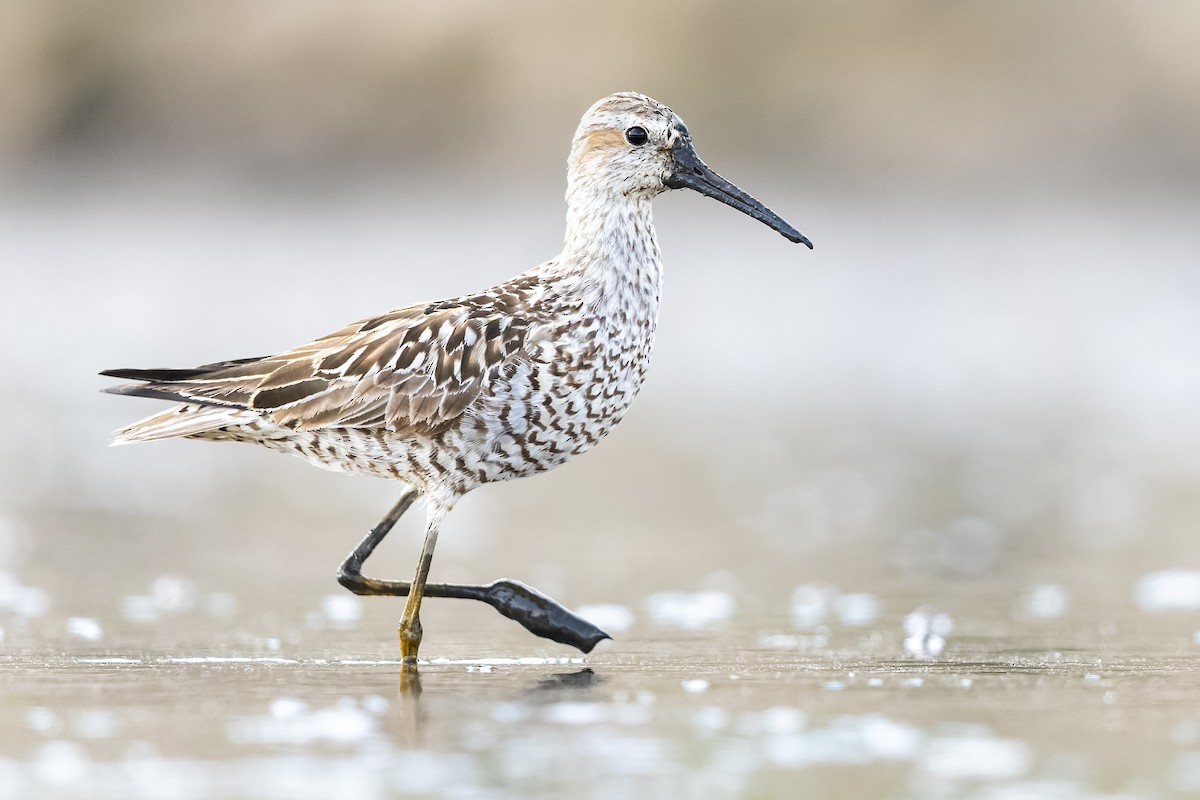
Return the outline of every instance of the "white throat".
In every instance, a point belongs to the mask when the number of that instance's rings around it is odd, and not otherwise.
[[[567,194],[567,211],[564,249],[555,264],[562,273],[572,273],[581,284],[579,288],[590,304],[634,306],[639,316],[649,313],[656,316],[662,278],[661,255],[653,225],[651,198],[643,194],[627,196],[600,186],[571,181]]]

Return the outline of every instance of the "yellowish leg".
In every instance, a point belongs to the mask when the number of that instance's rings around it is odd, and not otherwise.
[[[404,664],[414,666],[417,662],[418,652],[422,637],[422,629],[419,613],[438,535],[441,514],[431,515],[415,576],[410,588],[404,610],[398,629],[401,659]]]
[[[400,631],[402,654],[416,655],[420,640],[419,605],[424,596],[467,599],[486,602],[505,616],[518,622],[534,634],[590,652],[600,640],[611,638],[603,631],[532,588],[504,578],[486,585],[432,583],[422,582],[419,596],[405,612],[414,621]],[[363,565],[400,517],[421,494],[417,488],[407,487],[398,502],[380,522],[372,528],[342,563],[337,574],[338,583],[356,594],[367,596],[405,596],[413,600],[411,591],[415,583],[372,578],[362,575]],[[430,504],[427,530],[436,526],[449,510],[445,499]],[[432,556],[432,541],[428,541],[421,561],[427,575],[428,569],[426,558]]]
[[[418,699],[422,691],[421,678],[419,670],[415,665],[403,664],[400,669],[399,674],[398,693],[404,703],[402,715],[409,720],[414,734],[419,733],[420,728]],[[415,737],[411,735],[407,737],[413,745],[419,744]]]

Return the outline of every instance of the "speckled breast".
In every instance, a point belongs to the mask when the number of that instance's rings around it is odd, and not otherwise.
[[[466,464],[480,483],[521,477],[547,470],[591,448],[617,424],[630,406],[646,374],[654,336],[654,319],[648,315],[644,322],[616,321],[595,317],[558,330],[533,348],[529,358],[516,362],[504,378],[495,382],[487,397],[471,412],[447,445],[463,448]]]

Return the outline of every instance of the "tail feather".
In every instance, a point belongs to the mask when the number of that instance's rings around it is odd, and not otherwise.
[[[133,443],[199,435],[230,426],[237,426],[258,418],[258,414],[241,409],[188,403],[176,406],[154,415],[138,421],[115,432],[113,446]]]
[[[189,404],[223,407],[230,407],[235,404],[191,396],[172,389],[170,384],[121,384],[102,389],[102,392],[111,394],[152,398],[180,402],[185,402]]]
[[[205,376],[218,371],[264,360],[265,357],[254,357],[212,363],[188,369],[176,369],[162,368],[148,369],[122,368],[106,370],[98,373],[103,376],[125,379],[155,382],[171,382],[186,381]]]
[[[204,378],[220,371],[261,361],[263,357],[256,357],[217,362],[189,369],[144,369],[122,368],[107,370],[99,373],[105,376],[147,382],[116,385],[102,390],[107,393],[175,401],[182,404],[134,423],[115,432],[114,445],[200,435],[228,426],[239,425],[258,417],[255,413],[247,410],[234,399],[195,398],[186,382]]]

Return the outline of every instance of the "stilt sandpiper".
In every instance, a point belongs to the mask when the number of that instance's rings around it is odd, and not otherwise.
[[[689,188],[718,200],[770,226],[791,241],[813,247],[802,234],[769,209],[709,168],[697,155],[684,122],[667,107],[644,95],[626,92],[605,97],[587,110],[575,134],[568,159],[566,240],[561,254],[510,280],[475,294],[410,306],[366,319],[278,355],[219,362],[190,369],[113,369],[101,374],[138,382],[107,388],[110,393],[166,399],[179,404],[116,432],[116,444],[178,437],[253,443],[300,456],[321,467],[397,479],[405,486],[399,501],[340,566],[338,581],[357,594],[408,596],[398,629],[402,660],[414,665],[422,636],[419,612],[423,596],[471,598],[486,601],[536,634],[589,651],[607,634],[542,594],[516,581],[502,580],[486,586],[426,583],[441,523],[458,499],[480,485],[544,472],[591,448],[621,420],[646,376],[658,317],[662,268],[651,212],[652,198],[670,189]],[[363,577],[361,565],[408,507],[419,497],[427,502],[426,536],[412,583]]]

